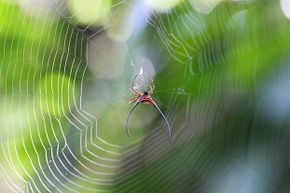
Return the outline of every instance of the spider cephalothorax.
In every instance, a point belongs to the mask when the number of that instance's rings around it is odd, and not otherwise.
[[[135,75],[132,81],[130,90],[134,97],[130,99],[129,100],[129,104],[135,103],[131,109],[127,118],[126,125],[125,129],[129,137],[130,135],[128,127],[128,122],[130,117],[133,112],[133,111],[139,103],[149,104],[154,106],[161,115],[165,121],[166,122],[169,133],[170,138],[171,140],[172,134],[171,129],[169,123],[164,115],[151,96],[153,94],[155,87],[153,79],[151,80],[150,89],[149,91],[146,90],[142,92],[139,91],[134,88],[135,82],[137,75]]]

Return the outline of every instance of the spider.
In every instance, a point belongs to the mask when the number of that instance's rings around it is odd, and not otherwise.
[[[165,116],[162,112],[158,106],[152,98],[151,95],[153,95],[154,90],[155,88],[153,79],[151,80],[150,89],[149,91],[146,90],[142,92],[139,91],[134,88],[135,82],[135,80],[137,76],[137,74],[136,74],[133,79],[131,83],[131,87],[130,90],[134,97],[128,100],[130,105],[131,104],[134,103],[134,104],[129,113],[127,118],[126,123],[125,129],[127,133],[128,136],[130,136],[128,125],[129,119],[137,105],[141,103],[152,105],[155,107],[165,121],[167,125],[168,132],[169,132],[170,139],[171,141],[172,135],[171,128],[168,121]]]

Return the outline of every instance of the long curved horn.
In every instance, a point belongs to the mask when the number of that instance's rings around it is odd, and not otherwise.
[[[139,100],[137,100],[134,105],[131,109],[129,113],[127,118],[126,123],[125,129],[128,136],[130,137],[129,128],[128,130],[128,125],[129,119],[132,114],[134,110],[137,106],[139,104]]]
[[[165,116],[160,109],[156,103],[154,102],[153,106],[154,106],[161,115],[165,121],[167,125],[168,133],[169,131],[170,143],[172,139],[172,133],[171,128],[168,121]]]

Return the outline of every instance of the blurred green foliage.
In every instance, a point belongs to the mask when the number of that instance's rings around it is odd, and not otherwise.
[[[145,110],[138,112],[137,128],[129,139],[122,128],[123,120],[130,108],[124,99],[114,92],[117,83],[131,76],[126,68],[121,76],[106,84],[104,90],[96,90],[97,94],[112,90],[100,103],[114,101],[97,117],[87,116],[80,99],[86,90],[81,86],[88,87],[103,81],[89,72],[86,55],[86,47],[91,34],[98,34],[101,23],[104,28],[110,24],[107,11],[102,15],[103,8],[118,9],[118,1],[108,1],[98,4],[102,9],[95,12],[88,2],[67,1],[70,13],[73,17],[63,17],[62,11],[39,18],[29,15],[15,3],[8,1],[0,1],[0,89],[1,121],[4,126],[0,131],[2,140],[1,163],[9,171],[17,171],[20,178],[30,183],[29,191],[99,192],[103,189],[113,192],[213,192],[212,187],[220,188],[217,192],[229,192],[228,184],[220,179],[230,179],[236,173],[241,173],[241,178],[233,179],[232,186],[238,189],[244,186],[251,188],[252,184],[243,183],[244,177],[253,177],[245,171],[251,170],[256,177],[254,183],[262,189],[248,192],[289,192],[289,159],[289,120],[276,121],[264,116],[263,89],[270,88],[271,76],[275,71],[283,71],[289,58],[290,44],[290,22],[281,11],[279,1],[221,1],[210,14],[201,14],[193,9],[189,1],[182,1],[168,12],[154,14],[141,36],[127,42],[131,51],[142,44],[146,44],[148,52],[154,50],[161,51],[156,60],[160,72],[155,76],[156,90],[155,96],[167,113],[174,130],[174,142],[169,144],[167,138],[156,137],[156,133],[150,133],[151,128],[164,132],[158,125],[160,119],[154,118],[154,123],[143,129],[141,124],[146,118]],[[74,14],[79,7],[87,10],[85,17],[80,13]],[[40,181],[46,173],[51,182],[44,183]],[[69,161],[69,170],[61,161]],[[115,57],[108,53],[104,53],[104,57]],[[60,165],[61,169],[55,168],[53,164]],[[93,106],[97,111],[100,106]],[[144,140],[137,141],[146,135]]]

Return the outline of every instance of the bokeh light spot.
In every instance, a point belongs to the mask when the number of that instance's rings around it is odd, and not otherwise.
[[[280,0],[280,2],[281,8],[285,16],[289,19],[290,19],[290,1],[288,0]]]

